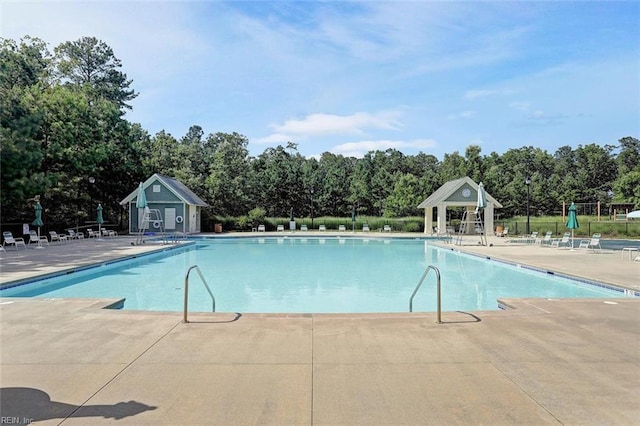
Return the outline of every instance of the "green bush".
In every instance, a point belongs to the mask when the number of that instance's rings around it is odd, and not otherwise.
[[[406,224],[404,228],[404,232],[418,232],[422,230],[422,225],[418,223],[412,221],[407,223]]]
[[[266,215],[266,211],[263,209],[259,207],[258,207],[251,210],[248,215],[248,224],[253,228],[257,228],[258,225],[263,224],[264,224]]]
[[[244,215],[237,218],[236,225],[233,229],[242,230],[247,230],[249,227],[250,222],[250,218],[248,216]]]

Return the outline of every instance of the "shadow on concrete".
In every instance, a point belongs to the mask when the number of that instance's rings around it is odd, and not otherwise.
[[[188,321],[189,324],[196,323],[194,324],[203,323],[212,323],[210,324],[219,323],[230,323],[238,321],[242,316],[242,314],[240,313],[235,313],[234,317],[230,319],[226,320],[196,320],[195,321],[190,319]]]
[[[461,320],[451,321],[443,320],[442,323],[445,324],[466,323],[477,323],[483,321],[479,317],[471,313],[466,312],[462,311],[455,311],[461,314],[467,315],[472,318],[470,318],[467,320]]]
[[[78,418],[85,417],[95,417],[112,418],[117,420],[136,415],[148,410],[154,410],[158,407],[151,406],[135,401],[121,402],[111,405],[75,405],[62,402],[52,401],[47,393],[39,389],[19,387],[0,388],[0,414],[3,419],[14,419],[19,421],[15,424],[23,424],[50,419],[64,419],[70,417]]]

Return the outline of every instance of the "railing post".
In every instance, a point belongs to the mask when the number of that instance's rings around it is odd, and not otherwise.
[[[197,265],[192,265],[187,271],[185,275],[185,287],[184,300],[183,319],[183,323],[188,323],[188,317],[187,319],[188,311],[188,289],[189,277],[191,270],[196,269],[205,288],[209,294],[212,300],[212,312],[215,312],[215,298],[208,285],[200,269]]]
[[[418,284],[414,290],[410,298],[409,305],[409,311],[413,313],[412,307],[413,299],[417,292],[421,286],[428,273],[430,269],[434,270],[436,274],[437,284],[437,319],[436,323],[440,324],[442,323],[441,318],[441,278],[439,269],[432,265],[429,265],[425,270]]]
[[[185,287],[184,296],[184,300],[183,319],[183,323],[188,323],[187,315],[188,309],[188,279],[191,268],[187,271],[185,278],[184,289]]]
[[[441,282],[439,270],[436,268],[432,268],[436,271],[437,279],[437,322],[438,324],[442,324],[441,315]]]

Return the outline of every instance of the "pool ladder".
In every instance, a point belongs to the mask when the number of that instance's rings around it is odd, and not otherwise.
[[[206,289],[211,297],[212,301],[212,312],[215,312],[215,300],[214,296],[201,271],[198,265],[192,265],[187,271],[185,276],[184,291],[184,302],[183,323],[188,323],[188,317],[187,319],[188,309],[188,294],[189,276],[191,271],[195,269],[199,276]]]
[[[436,274],[437,282],[437,319],[436,323],[440,324],[442,323],[441,318],[441,278],[439,269],[433,265],[429,265],[425,270],[421,278],[414,291],[410,298],[409,305],[409,311],[413,313],[413,299],[419,289],[423,283],[430,270],[434,270]]]

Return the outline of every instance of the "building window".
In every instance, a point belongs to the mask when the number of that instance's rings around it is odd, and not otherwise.
[[[161,190],[161,186],[159,185],[153,185],[153,192],[155,193],[159,193]]]

